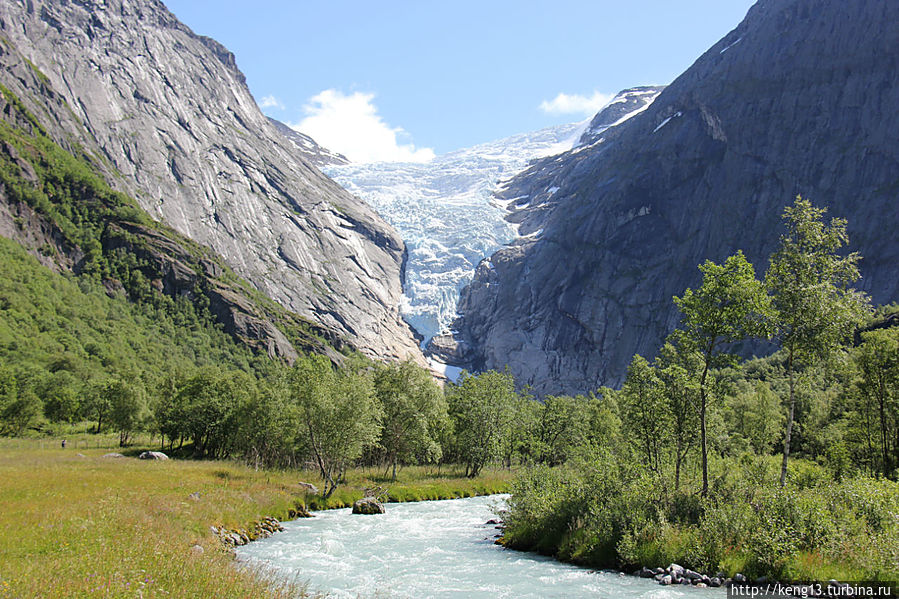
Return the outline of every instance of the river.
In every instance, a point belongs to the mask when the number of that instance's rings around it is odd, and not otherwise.
[[[387,504],[387,514],[373,516],[353,515],[346,509],[317,512],[315,517],[284,523],[285,531],[239,548],[238,556],[241,561],[274,569],[278,574],[308,585],[310,592],[324,592],[334,597],[393,598],[567,598],[665,599],[691,595],[713,599],[721,597],[721,591],[674,587],[662,587],[651,581],[612,572],[591,570],[568,565],[538,555],[504,549],[493,542],[498,531],[485,521],[495,517],[494,507],[503,500],[502,495],[464,499],[396,504]]]

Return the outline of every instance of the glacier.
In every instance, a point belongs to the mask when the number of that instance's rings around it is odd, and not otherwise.
[[[447,331],[457,315],[457,303],[461,289],[469,283],[479,262],[518,237],[518,225],[506,221],[508,201],[500,201],[493,196],[504,182],[520,172],[533,160],[562,153],[586,142],[603,130],[645,109],[659,92],[654,90],[647,99],[645,88],[636,88],[619,93],[605,108],[616,108],[616,119],[598,126],[596,118],[516,135],[437,156],[429,163],[387,162],[334,164],[323,166],[322,170],[344,188],[364,200],[398,231],[406,244],[408,252],[401,315],[422,338],[422,348],[433,336]]]
[[[469,282],[478,263],[517,236],[517,227],[503,219],[507,213],[502,204],[492,198],[500,182],[517,174],[533,159],[558,153],[572,148],[588,125],[588,120],[510,137],[441,155],[427,163],[401,163],[389,162],[324,166],[324,172],[349,191],[363,199],[397,230],[406,244],[408,252],[404,286],[403,318],[423,337],[423,346],[433,336],[447,329],[455,317],[459,291]]]

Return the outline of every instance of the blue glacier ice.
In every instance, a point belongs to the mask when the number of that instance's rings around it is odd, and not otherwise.
[[[329,166],[324,169],[327,174],[348,190],[367,201],[399,232],[407,245],[409,254],[404,285],[405,301],[401,309],[406,321],[424,337],[424,344],[434,335],[447,329],[455,317],[459,292],[470,280],[475,268],[480,261],[517,236],[516,226],[505,221],[506,210],[492,198],[500,182],[517,174],[532,159],[562,152],[572,148],[587,126],[588,120],[514,136],[441,155],[428,163],[396,163],[390,162]]]

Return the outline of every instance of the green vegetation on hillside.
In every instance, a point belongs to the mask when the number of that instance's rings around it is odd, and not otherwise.
[[[91,278],[57,274],[44,267],[14,242],[0,238],[0,405],[2,421],[8,433],[20,434],[39,422],[42,410],[50,422],[70,422],[103,413],[95,400],[110,380],[126,381],[130,387],[143,390],[155,388],[164,374],[182,372],[204,366],[224,363],[251,372],[264,367],[263,360],[217,328],[183,316],[190,313],[189,305],[174,314],[157,307],[130,302],[121,294],[109,297],[102,286]]]

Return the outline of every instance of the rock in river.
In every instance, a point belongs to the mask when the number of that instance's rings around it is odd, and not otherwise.
[[[353,504],[352,513],[355,514],[382,514],[386,511],[383,505],[374,497],[365,497],[358,500]]]

